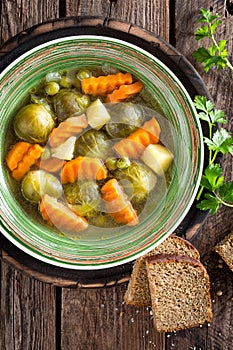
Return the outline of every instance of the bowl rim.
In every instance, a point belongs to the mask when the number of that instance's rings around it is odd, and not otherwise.
[[[149,246],[141,252],[141,251],[126,258],[119,258],[115,261],[96,265],[92,264],[85,265],[79,264],[62,262],[53,257],[52,259],[39,253],[35,252],[35,248],[31,249],[20,242],[8,232],[8,229],[0,219],[0,222],[3,233],[13,244],[26,253],[42,261],[53,265],[72,269],[83,270],[96,270],[114,267],[130,262],[145,254],[160,244],[164,240],[176,229],[186,216],[194,201],[200,182],[202,173],[204,158],[204,148],[202,130],[201,124],[197,116],[195,108],[188,91],[171,69],[155,56],[145,50],[139,46],[128,42],[124,40],[106,36],[104,35],[89,35],[72,35],[47,41],[35,47],[24,53],[12,61],[0,74],[0,79],[19,62],[23,59],[44,47],[69,40],[90,39],[94,39],[122,44],[137,50],[150,57],[152,61],[156,61],[172,78],[179,86],[183,90],[193,114],[196,118],[195,122],[198,126],[198,132],[200,136],[199,172],[197,178],[196,184],[188,206],[185,209],[176,223],[176,225],[159,237],[159,241]]]

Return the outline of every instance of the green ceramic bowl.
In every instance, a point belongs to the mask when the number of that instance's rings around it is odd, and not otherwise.
[[[67,37],[47,42],[29,51],[18,58],[5,69],[0,75],[0,99],[1,103],[0,126],[1,157],[0,178],[0,198],[1,232],[12,242],[23,251],[40,260],[50,264],[67,268],[88,270],[99,269],[116,266],[131,261],[147,252],[160,243],[177,228],[187,214],[193,203],[200,181],[203,165],[203,154],[202,131],[191,100],[187,92],[175,75],[162,63],[152,55],[140,48],[123,41],[106,37],[85,35]],[[93,233],[81,234],[79,239],[73,240],[58,234],[52,229],[40,223],[30,215],[31,209],[24,206],[18,201],[5,165],[6,146],[9,142],[6,136],[16,112],[26,99],[29,89],[37,84],[48,72],[90,66],[114,66],[123,71],[129,71],[139,80],[143,82],[148,100],[152,109],[156,108],[155,115],[161,124],[162,133],[161,137],[166,146],[174,152],[174,164],[172,168],[170,185],[160,197],[151,199],[150,210],[144,210],[140,218],[140,223],[135,227],[126,226],[110,229],[94,228]]]

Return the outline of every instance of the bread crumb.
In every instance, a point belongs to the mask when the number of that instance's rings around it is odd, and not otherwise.
[[[216,296],[222,296],[223,292],[220,290],[218,290],[216,294],[218,295]]]

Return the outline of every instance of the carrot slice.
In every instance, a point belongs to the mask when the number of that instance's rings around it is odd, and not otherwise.
[[[26,142],[17,142],[8,153],[6,159],[6,163],[9,169],[12,171],[16,168],[17,168],[19,162],[22,160],[22,156],[27,153],[31,145],[30,143]]]
[[[114,90],[112,93],[107,95],[106,103],[107,102],[114,103],[122,101],[131,97],[138,93],[142,90],[143,86],[143,84],[139,81],[136,82],[132,84],[119,86],[119,89]]]
[[[100,95],[104,95],[110,93],[114,90],[121,86],[121,85],[130,84],[132,83],[132,75],[129,73],[118,73],[116,74],[115,74],[104,76],[86,78],[82,80],[82,88],[85,94],[90,94],[94,96]]]
[[[127,137],[121,140],[114,145],[115,150],[120,156],[124,157],[126,156],[130,158],[135,159],[139,158],[142,154],[145,148],[150,144],[154,144],[159,142],[160,128],[159,124],[155,118],[153,118],[144,123],[143,126],[138,129]]]
[[[60,171],[64,164],[64,160],[59,158],[51,157],[52,158],[44,159],[39,159],[35,164],[38,168],[42,169],[48,172],[55,173],[59,171]]]
[[[43,151],[43,147],[38,144],[32,144],[25,142],[18,142],[18,143],[13,146],[13,147],[8,153],[6,157],[6,163],[9,168],[12,172],[12,176],[17,180],[21,180],[24,176],[36,162],[40,157]]]
[[[58,127],[53,129],[51,133],[49,138],[49,142],[52,147],[56,147],[63,143],[65,141],[71,136],[79,134],[82,130],[88,126],[88,122],[86,117],[84,113],[82,115],[74,117],[67,118],[66,120],[60,123]]]
[[[97,158],[85,157],[80,156],[70,161],[66,162],[62,169],[61,174],[61,181],[63,184],[68,183],[74,183],[77,179],[82,180],[86,179],[91,180],[101,180],[106,178],[107,176],[107,170],[101,159]]]
[[[102,195],[103,200],[105,200],[105,206],[108,213],[114,220],[118,223],[124,224],[132,226],[137,225],[139,221],[137,214],[131,203],[128,199],[122,188],[116,179],[113,178],[106,182],[101,189]]]
[[[40,206],[40,212],[43,219],[60,230],[61,232],[69,234],[74,234],[86,229],[88,226],[86,219],[82,217],[77,215],[70,209],[60,202],[55,198],[45,194],[42,199]]]

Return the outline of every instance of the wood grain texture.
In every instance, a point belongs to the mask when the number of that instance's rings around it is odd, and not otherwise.
[[[81,0],[75,1],[77,0],[66,0],[66,16],[83,16],[87,15],[92,16],[100,16],[109,17],[111,12],[111,2],[108,0],[93,0],[89,1]]]
[[[193,243],[199,250],[209,273],[211,281],[211,291],[213,303],[213,311],[214,317],[212,323],[201,328],[197,328],[172,334],[167,339],[167,349],[181,349],[231,350],[233,341],[233,320],[232,316],[233,310],[233,275],[224,263],[223,268],[219,268],[219,256],[212,251],[213,246],[224,237],[233,228],[232,211],[230,208],[222,207],[216,215],[208,217],[197,236],[193,239]],[[209,41],[195,42],[194,33],[198,26],[196,22],[199,15],[199,9],[202,8],[212,9],[222,17],[222,23],[217,33],[217,39],[229,38],[228,43],[229,58],[232,60],[232,34],[233,28],[232,17],[229,16],[225,17],[224,1],[197,1],[193,2],[177,0],[176,3],[176,19],[175,36],[176,48],[189,59],[202,77],[206,85],[209,90],[216,108],[224,110],[227,116],[228,122],[225,127],[232,135],[233,129],[233,121],[232,114],[233,104],[231,91],[233,90],[232,75],[229,71],[225,70],[218,71],[214,69],[207,73],[204,72],[203,66],[197,63],[192,56],[193,51],[200,46],[207,45]],[[233,172],[233,164],[231,156],[223,156],[222,163],[225,177],[228,181],[232,180]],[[218,291],[222,291],[222,295],[218,297]]]
[[[0,45],[13,36],[27,28],[52,18],[59,18],[59,1],[55,0],[48,1],[44,0],[39,1],[39,0],[32,1],[22,0],[9,1],[7,0],[2,0],[0,3],[2,17],[1,15],[0,30]]]
[[[8,264],[4,262],[0,262],[1,266],[1,290],[0,313],[1,317],[0,330],[0,349],[8,350],[19,349],[29,350],[33,349],[44,350],[56,350],[56,288],[28,277],[14,269]],[[43,0],[39,1],[30,1],[22,0],[10,1],[4,0],[0,2],[1,9],[0,28],[0,45],[11,37],[25,29],[48,19],[58,17],[59,9],[59,1],[53,0],[47,2]]]
[[[112,6],[111,17],[120,18],[130,23],[133,23],[146,29],[160,36],[169,42],[170,28],[170,22],[169,1],[167,0],[162,1],[158,0],[150,1],[129,1],[117,0]]]
[[[114,1],[108,0],[95,0],[89,1],[81,0],[77,1],[71,0],[66,0],[66,16],[83,15],[102,16],[109,17],[135,24],[155,33],[168,41],[170,33],[170,23],[169,0],[159,1],[161,0],[138,1],[132,0],[127,1],[119,0]]]
[[[137,308],[126,306],[123,301],[123,296],[128,285],[124,284],[115,288],[109,288],[101,290],[83,290],[63,289],[62,296],[62,342],[61,349],[96,350],[127,350],[131,349],[150,350],[154,349],[165,350],[164,335],[154,332],[152,316],[149,308]],[[82,339],[81,343],[77,339]]]
[[[55,350],[56,348],[56,297],[55,288],[27,277],[13,269],[7,263],[2,263],[1,270],[1,289],[0,312],[0,349],[9,350],[18,349],[29,350],[33,349],[40,350]]]

